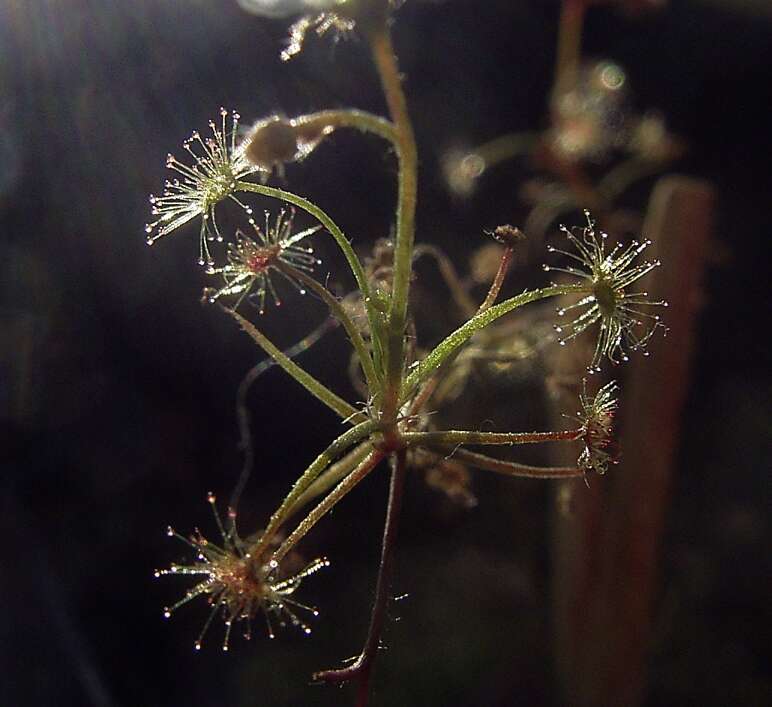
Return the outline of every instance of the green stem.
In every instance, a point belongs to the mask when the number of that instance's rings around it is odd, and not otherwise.
[[[277,347],[261,332],[250,322],[244,318],[234,310],[224,307],[222,308],[235,319],[246,333],[286,372],[318,399],[343,418],[356,422],[362,422],[366,417],[355,408],[337,395],[293,361]]]
[[[563,0],[559,23],[556,57],[556,65],[553,89],[556,93],[570,89],[575,82],[581,59],[581,47],[584,19],[587,6],[587,0]]]
[[[362,265],[347,238],[340,228],[321,208],[304,198],[287,191],[250,182],[238,181],[235,186],[235,191],[242,191],[254,193],[290,203],[305,211],[319,221],[332,236],[342,251],[356,280],[368,313],[368,317],[373,327],[377,316],[371,305],[369,285]]]
[[[485,445],[514,445],[561,441],[572,441],[577,439],[582,435],[582,430],[572,430],[553,432],[532,432],[506,433],[471,431],[450,430],[448,431],[416,432],[403,433],[402,439],[410,445],[456,445],[460,444]]]
[[[424,358],[406,379],[403,392],[403,399],[409,396],[418,385],[425,380],[450,356],[476,333],[500,317],[521,306],[540,299],[574,293],[582,291],[583,285],[552,285],[552,286],[524,292],[519,295],[506,300],[479,313],[444,339],[435,349]]]
[[[256,554],[268,546],[272,537],[282,524],[292,512],[297,501],[317,478],[332,462],[349,448],[371,433],[375,427],[374,423],[367,421],[348,430],[333,441],[312,463],[295,483],[289,493],[271,517],[254,553]]]
[[[374,450],[347,476],[303,519],[272,556],[273,561],[280,563],[283,558],[316,524],[326,514],[363,479],[369,474],[382,459],[386,456],[384,452]]]
[[[541,467],[500,460],[486,455],[462,449],[450,450],[446,448],[445,453],[452,452],[452,459],[483,470],[487,470],[509,476],[544,479],[549,478],[560,479],[565,478],[584,477],[585,470],[575,467]]]
[[[414,135],[390,34],[387,25],[380,26],[368,35],[375,64],[379,74],[388,108],[396,131],[396,144],[399,161],[399,178],[394,257],[394,270],[389,318],[388,342],[386,349],[386,385],[382,407],[384,418],[389,419],[396,415],[404,366],[404,340],[413,252],[417,190],[417,152]]]
[[[339,482],[359,465],[372,450],[372,444],[368,441],[364,441],[348,453],[337,462],[331,465],[314,480],[296,500],[287,512],[287,517],[293,515],[297,510],[306,505],[312,500],[327,492],[331,487]]]
[[[397,133],[393,124],[388,120],[365,111],[352,109],[326,110],[297,117],[292,121],[295,126],[314,128],[318,126],[321,131],[327,128],[337,129],[342,128],[353,128],[363,132],[373,134],[389,142],[396,147],[398,143]]]
[[[529,153],[538,142],[539,133],[522,132],[503,135],[481,145],[469,151],[468,155],[474,155],[483,161],[485,170],[489,169],[516,156]]]
[[[513,246],[507,246],[502,254],[498,268],[486,297],[482,304],[478,307],[474,307],[465,315],[470,318],[490,308],[497,298],[510,264],[513,252]],[[415,414],[423,408],[428,402],[440,383],[442,370],[438,370],[423,386],[411,403],[411,414]],[[443,362],[442,369],[449,370],[461,350],[457,348],[455,353]]]
[[[379,390],[379,382],[370,353],[359,330],[351,319],[339,300],[324,286],[308,274],[281,261],[277,261],[275,267],[288,277],[301,282],[315,293],[329,308],[333,314],[343,326],[355,350],[365,376],[369,390],[371,395]]]

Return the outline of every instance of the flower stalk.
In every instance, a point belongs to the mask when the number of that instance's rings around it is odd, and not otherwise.
[[[415,230],[415,216],[417,197],[417,151],[414,135],[388,25],[384,23],[368,34],[374,61],[379,74],[388,107],[396,132],[396,145],[399,164],[398,187],[398,202],[396,216],[396,233],[394,253],[394,267],[386,353],[386,384],[382,409],[384,420],[393,419],[396,415],[404,366],[404,342]]]

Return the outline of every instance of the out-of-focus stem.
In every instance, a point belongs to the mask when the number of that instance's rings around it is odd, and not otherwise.
[[[517,156],[529,153],[538,141],[540,134],[531,132],[522,132],[503,135],[478,146],[469,151],[468,155],[473,155],[481,159],[484,165],[483,170],[488,169]]]
[[[575,80],[580,62],[583,25],[588,0],[563,0],[559,22],[554,85],[554,91],[559,92],[565,90],[571,86]]]
[[[477,312],[477,307],[468,293],[449,258],[440,250],[433,245],[421,243],[414,249],[414,261],[425,255],[434,258],[441,274],[457,306],[465,319],[472,316]]]
[[[653,241],[651,254],[664,264],[640,283],[652,299],[669,301],[665,319],[670,330],[667,339],[652,342],[650,358],[632,357],[620,410],[623,423],[621,438],[622,460],[607,480],[576,496],[573,513],[557,515],[555,559],[555,624],[559,674],[566,699],[578,707],[635,707],[645,701],[647,665],[653,629],[654,603],[658,585],[659,549],[668,506],[671,478],[675,472],[683,406],[690,380],[690,365],[713,215],[714,189],[704,181],[669,175],[656,184],[642,231]]]

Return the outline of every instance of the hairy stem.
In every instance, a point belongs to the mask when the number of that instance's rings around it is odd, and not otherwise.
[[[561,441],[574,441],[582,435],[582,429],[553,432],[530,432],[508,433],[452,430],[448,431],[416,432],[405,433],[401,436],[408,445],[452,445],[457,444],[490,445],[514,445]]]
[[[287,511],[287,517],[289,517],[312,500],[327,492],[332,486],[338,483],[359,465],[372,450],[372,444],[368,441],[364,441],[348,453],[337,462],[331,465],[312,482]]]
[[[297,501],[322,472],[337,458],[349,448],[371,433],[375,426],[372,422],[368,421],[360,424],[348,430],[337,438],[320,454],[295,483],[289,493],[271,517],[255,551],[256,555],[266,547],[275,533],[291,513]]]
[[[346,495],[363,479],[367,476],[384,457],[385,453],[373,449],[358,466],[335,487],[297,526],[276,551],[271,558],[278,564],[291,548],[296,544]]]
[[[255,452],[249,421],[249,414],[247,406],[247,396],[251,386],[265,372],[277,364],[273,358],[269,357],[264,359],[251,368],[244,377],[238,387],[236,399],[236,412],[240,437],[239,446],[244,456],[243,466],[236,485],[230,496],[229,505],[229,515],[231,519],[231,530],[235,530],[235,519],[241,495],[253,468]],[[310,348],[329,331],[339,325],[336,319],[330,316],[323,323],[294,345],[284,350],[284,354],[291,359]]]
[[[354,128],[362,132],[373,134],[386,140],[396,147],[398,142],[395,127],[390,121],[365,111],[354,109],[331,109],[300,116],[293,121],[294,125],[314,127],[318,125],[322,129]]]
[[[281,261],[277,261],[275,267],[290,278],[301,282],[315,293],[329,308],[333,314],[343,326],[354,348],[363,370],[371,395],[379,389],[378,379],[370,353],[359,330],[351,319],[339,300],[324,286],[308,274]]]
[[[343,418],[355,422],[362,422],[366,417],[355,408],[337,395],[292,360],[277,347],[261,332],[250,322],[234,310],[224,307],[223,310],[232,316],[249,336],[286,372],[298,382],[315,397]]]
[[[327,682],[340,683],[354,679],[358,680],[356,707],[364,707],[368,704],[373,664],[377,654],[389,597],[396,545],[396,541],[407,467],[406,462],[406,451],[402,449],[396,453],[393,463],[376,592],[367,637],[361,653],[352,664],[344,668],[319,672],[314,675],[315,679]]]
[[[406,379],[402,398],[408,397],[416,387],[441,366],[443,362],[476,333],[500,317],[523,305],[545,298],[569,294],[582,291],[583,285],[554,285],[547,287],[522,293],[480,312],[448,336],[430,353],[424,358]]]
[[[491,471],[509,476],[544,479],[559,479],[581,477],[585,476],[585,471],[577,467],[544,467],[521,464],[497,459],[483,454],[462,449],[451,449],[445,448],[446,456],[479,469]]]
[[[396,130],[399,168],[398,202],[396,219],[396,239],[394,253],[394,270],[386,352],[386,385],[383,404],[383,416],[388,420],[396,415],[404,366],[404,340],[413,252],[417,190],[417,152],[412,125],[409,116],[401,78],[387,25],[379,25],[377,29],[368,34],[374,61],[379,74],[389,111]]]

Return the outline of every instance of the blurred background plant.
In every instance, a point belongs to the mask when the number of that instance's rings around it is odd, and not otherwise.
[[[336,103],[383,112],[376,83],[355,37],[334,45],[312,41],[290,68],[277,61],[285,25],[247,20],[235,4],[133,2],[0,2],[0,214],[4,244],[0,303],[4,457],[3,531],[12,539],[4,556],[0,593],[10,607],[24,596],[23,611],[8,612],[2,630],[3,704],[338,704],[339,694],[303,684],[322,656],[342,656],[355,645],[369,604],[385,490],[368,489],[309,541],[308,557],[333,545],[348,586],[330,572],[315,577],[314,597],[325,610],[312,647],[299,635],[223,655],[197,655],[157,614],[177,591],[151,582],[152,570],[170,559],[163,531],[170,520],[209,523],[203,497],[208,488],[231,490],[241,465],[233,397],[244,372],[256,362],[252,346],[196,302],[202,278],[184,238],[150,254],[135,234],[164,169],[157,159],[225,104],[251,116],[306,113]],[[632,16],[601,4],[587,13],[582,55],[608,57],[634,89],[638,114],[654,107],[689,150],[667,169],[709,179],[719,196],[714,239],[703,249],[712,268],[702,290],[692,376],[675,453],[678,463],[665,530],[648,659],[647,704],[768,704],[771,684],[763,663],[768,561],[769,372],[763,335],[765,229],[768,223],[770,26],[761,3],[671,2],[654,13]],[[461,504],[448,503],[415,481],[407,498],[395,592],[410,597],[393,605],[385,641],[400,648],[383,654],[375,687],[376,704],[511,705],[565,704],[553,666],[547,512],[550,490],[535,483],[481,477],[470,487],[457,467],[434,485],[455,490]],[[441,166],[449,144],[477,145],[510,132],[544,133],[560,13],[558,3],[458,2],[408,2],[401,11],[397,40],[420,143],[437,149],[422,154],[422,240],[438,244],[474,277],[485,271],[484,254],[476,254],[482,227],[527,222],[532,207],[519,197],[530,170],[511,160],[478,176],[483,188],[461,202],[449,195]],[[287,170],[295,189],[330,207],[349,194],[344,226],[374,244],[389,220],[393,186],[379,145],[341,132],[317,160]],[[307,405],[304,394],[268,372],[251,392],[253,401],[282,398],[284,405],[252,405],[262,470],[247,491],[245,523],[257,528],[307,457],[338,430],[334,419],[296,427],[294,409]],[[496,423],[531,429],[554,413],[544,397],[544,380],[561,393],[565,379],[526,355],[522,366],[492,362],[463,393],[455,410],[489,408]],[[457,322],[435,269],[419,262],[415,293],[427,336],[438,338]],[[316,374],[346,386],[344,340],[336,334],[326,342],[332,353],[302,359]],[[307,334],[306,319],[287,307],[271,332],[287,346]],[[526,354],[550,335],[551,309],[510,340]],[[642,218],[653,179],[649,176],[622,193],[614,205]],[[513,293],[532,283],[518,261],[507,285]],[[579,512],[582,489],[557,495],[562,508]],[[763,273],[749,278],[747,263],[760,264]],[[306,298],[322,323],[325,307]],[[334,273],[331,251],[317,253]],[[570,209],[554,221],[578,222]],[[556,190],[565,182],[545,169]],[[201,617],[189,616],[192,634]]]

